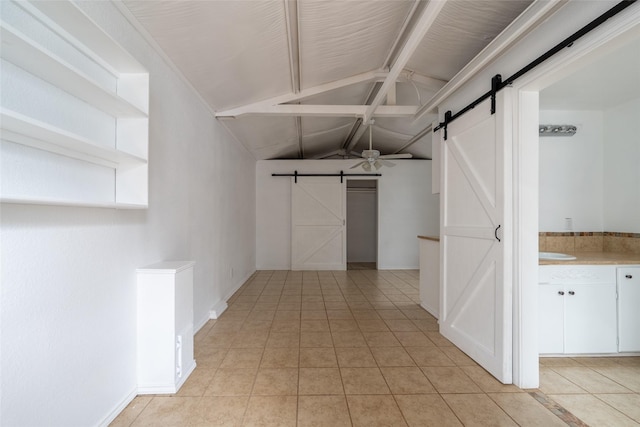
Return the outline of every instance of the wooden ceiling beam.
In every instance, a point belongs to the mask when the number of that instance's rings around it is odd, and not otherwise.
[[[278,105],[257,106],[252,108],[243,108],[243,110],[235,112],[232,117],[236,118],[259,115],[264,116],[282,116],[305,117],[363,117],[368,107],[367,105],[322,105],[300,104],[282,104]],[[379,117],[410,117],[416,113],[419,107],[414,105],[382,105],[374,112],[374,116]],[[218,116],[221,117],[231,117],[229,116]]]

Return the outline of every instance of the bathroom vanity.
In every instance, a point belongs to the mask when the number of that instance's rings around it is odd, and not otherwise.
[[[549,260],[541,260],[539,271],[539,351],[541,355],[610,354],[633,352],[640,352],[640,261],[640,255],[632,254],[595,253],[576,254],[576,259],[567,261]]]

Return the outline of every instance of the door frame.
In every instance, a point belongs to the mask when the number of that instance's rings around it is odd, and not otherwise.
[[[379,219],[380,215],[380,193],[379,176],[363,176],[361,177],[347,177],[345,183],[345,198],[344,202],[345,208],[345,218],[348,217],[348,206],[347,202],[348,192],[348,182],[351,181],[361,180],[374,181],[376,182],[376,189],[375,193],[376,197],[376,207],[375,205],[376,215],[376,270],[378,267],[378,263],[380,254],[379,250],[380,246],[380,223]],[[345,249],[344,247],[345,256],[347,256],[348,244],[348,239],[345,238]],[[345,237],[348,233],[349,222],[347,219],[345,233]],[[348,263],[348,258],[346,262]]]
[[[538,139],[539,111],[539,91],[564,78],[604,55],[612,49],[640,36],[640,9],[603,25],[586,35],[570,49],[566,49],[513,83],[513,177],[514,226],[513,249],[513,383],[521,388],[537,388],[539,384],[538,319],[538,241],[539,143]]]

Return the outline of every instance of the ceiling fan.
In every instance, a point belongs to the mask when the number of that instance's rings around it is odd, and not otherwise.
[[[387,159],[397,159],[412,158],[411,153],[400,154],[380,155],[380,151],[372,149],[372,127],[374,122],[372,119],[369,123],[369,149],[362,152],[361,157],[366,159],[349,168],[353,169],[361,165],[363,169],[368,172],[374,168],[377,170],[384,166],[392,167],[396,165]]]

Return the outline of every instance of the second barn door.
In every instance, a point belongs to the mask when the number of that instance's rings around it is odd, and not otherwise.
[[[342,183],[339,177],[297,177],[297,183],[293,177],[291,181],[292,216],[291,266],[292,270],[346,270],[346,184]]]

